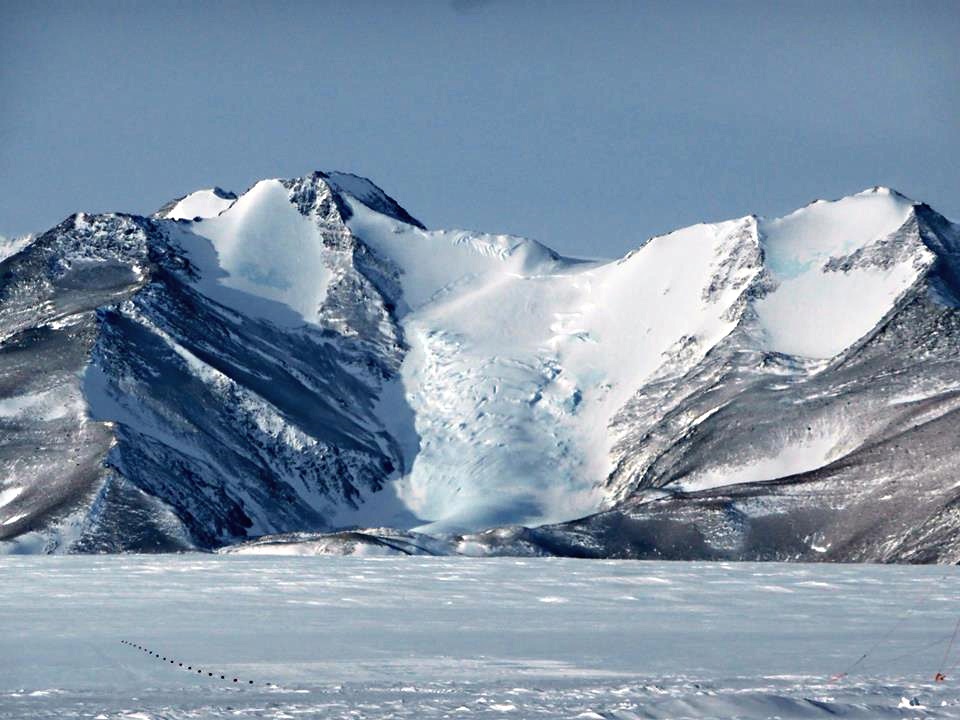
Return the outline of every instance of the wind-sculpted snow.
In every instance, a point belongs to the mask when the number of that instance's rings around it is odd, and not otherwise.
[[[314,173],[297,179],[260,181],[239,197],[215,187],[178,198],[151,217],[77,214],[0,262],[0,542],[5,552],[207,549],[268,537],[245,547],[296,553],[387,550],[413,542],[430,553],[915,561],[960,560],[955,538],[956,398],[960,388],[960,231],[931,209],[881,187],[833,202],[818,201],[779,220],[750,217],[693,226],[649,240],[619,261],[567,259],[534,240],[459,230],[429,230],[372,182],[347,173]]]
[[[210,266],[198,268],[205,279],[204,292],[219,302],[247,315],[273,303],[257,302],[263,298],[281,304],[297,313],[296,324],[315,323],[326,296],[330,273],[324,262],[324,247],[320,237],[324,228],[291,204],[288,191],[280,181],[272,180],[258,183],[217,217],[203,219],[191,225],[189,233],[184,233],[182,241],[185,245],[192,236],[209,239],[216,253]],[[257,298],[252,302],[235,302],[236,298]],[[275,313],[267,318],[281,322]]]
[[[818,202],[781,219],[760,224],[767,269],[775,284],[756,304],[757,313],[768,340],[766,346],[773,351],[815,358],[833,358],[871,330],[896,301],[934,259],[921,240],[912,211],[912,202],[898,194],[878,189],[832,203]]]
[[[955,646],[947,661],[947,682],[933,682],[957,618],[960,581],[955,568],[597,561],[542,559],[221,557],[186,554],[174,556],[7,558],[0,560],[0,623],[0,718],[86,718],[181,720],[189,718],[365,718],[369,720],[440,718],[767,719],[960,717]]]
[[[156,217],[165,218],[173,220],[189,220],[215,217],[230,207],[237,199],[236,195],[218,188],[197,191],[169,203],[164,206],[155,213]]]

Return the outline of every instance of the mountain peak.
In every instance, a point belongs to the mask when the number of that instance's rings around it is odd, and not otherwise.
[[[202,218],[215,217],[228,208],[238,199],[236,194],[217,187],[201,189],[175,199],[167,203],[154,213],[155,217],[173,220],[192,220],[196,218]]]
[[[323,179],[335,193],[348,195],[371,209],[400,221],[417,227],[421,229],[426,229],[422,223],[407,212],[398,202],[370,180],[361,176],[351,173],[336,171],[323,172],[318,171],[313,174]]]
[[[875,195],[888,196],[913,203],[915,202],[910,198],[897,190],[886,186],[877,185],[866,189],[854,195],[854,197],[859,197]]]
[[[339,221],[347,222],[353,215],[351,200],[361,204],[380,214],[421,229],[426,227],[408,213],[400,204],[369,179],[351,173],[317,170],[305,175],[288,179],[279,178],[275,179],[291,191],[291,200],[304,215],[314,215],[330,221],[336,216]]]
[[[223,189],[218,186],[216,186],[209,190],[216,196],[222,199],[228,199],[233,200],[237,199],[237,195],[231,191],[227,191]]]
[[[394,199],[369,179],[347,172],[318,170],[300,177],[278,180],[300,197],[295,199],[300,211],[306,214],[316,210],[313,206],[318,196],[332,201],[342,219],[346,220],[352,215],[347,198],[351,198],[377,212],[421,229],[425,229],[424,225],[410,214]],[[233,205],[239,199],[236,193],[215,186],[198,190],[176,198],[165,204],[153,214],[154,217],[173,220],[191,220],[215,217]],[[245,194],[267,180],[260,180],[252,185]],[[318,188],[318,184],[323,184],[323,189]],[[322,214],[328,214],[329,207]]]

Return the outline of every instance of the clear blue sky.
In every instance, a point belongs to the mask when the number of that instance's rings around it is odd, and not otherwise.
[[[296,176],[315,169],[342,169],[371,177],[429,226],[473,228],[530,235],[570,254],[617,256],[651,235],[703,220],[786,212],[815,198],[842,196],[874,184],[888,184],[960,220],[960,1],[945,2],[519,2],[511,0],[447,0],[443,2],[46,2],[0,1],[0,234],[44,230],[75,210],[149,212],[176,195],[215,184],[241,192],[258,178]]]

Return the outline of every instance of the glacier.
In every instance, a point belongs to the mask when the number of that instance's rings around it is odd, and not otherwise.
[[[753,216],[693,226],[647,240],[625,257],[613,261],[564,257],[537,241],[507,235],[428,228],[369,180],[345,173],[317,172],[300,178],[262,180],[240,195],[214,187],[170,201],[152,216],[79,213],[11,250],[0,269],[0,553],[210,550],[293,553],[366,551],[650,558],[958,562],[960,558],[956,510],[960,229],[929,207],[881,186],[835,201],[816,201],[780,219]]]

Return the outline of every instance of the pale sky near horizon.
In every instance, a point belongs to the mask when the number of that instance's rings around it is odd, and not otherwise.
[[[45,230],[76,210],[149,213],[171,198],[212,184],[240,192],[261,177],[292,177],[317,169],[340,169],[370,177],[429,227],[460,227],[530,236],[570,255],[619,256],[648,237],[700,221],[785,213],[817,197],[840,197],[876,184],[890,185],[960,222],[960,2],[528,2],[505,0],[447,0],[440,2],[44,2],[0,0],[0,234]]]

